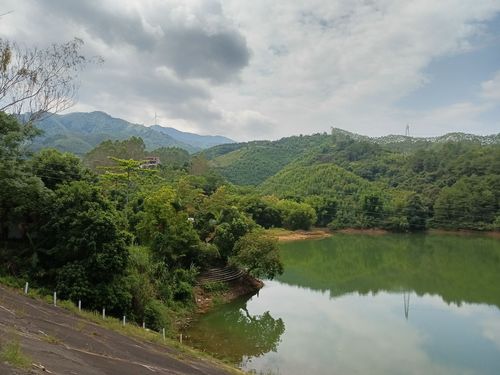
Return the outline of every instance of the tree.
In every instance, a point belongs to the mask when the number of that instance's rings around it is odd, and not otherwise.
[[[238,240],[252,229],[255,224],[253,221],[240,212],[236,207],[232,206],[223,209],[221,212],[217,222],[213,239],[213,243],[216,245],[223,260],[226,260],[234,254],[235,254],[235,245]]]
[[[317,215],[317,219],[316,224],[321,227],[325,227],[334,220],[337,210],[338,205],[337,200],[327,196],[310,196],[312,197],[307,197],[305,201],[315,209]]]
[[[409,226],[409,231],[421,231],[426,229],[427,210],[422,202],[421,197],[417,194],[413,194],[409,196],[407,203],[407,219]]]
[[[252,219],[258,224],[265,228],[278,227],[282,226],[280,211],[274,206],[271,203],[256,196],[251,196],[251,197],[242,202],[244,206],[245,212],[251,215]]]
[[[151,193],[145,198],[144,205],[144,211],[142,219],[137,227],[142,241],[151,246],[152,254],[154,258],[163,262],[170,269],[182,267],[188,268],[192,265],[196,265],[201,254],[202,256],[203,246],[195,229],[185,213],[176,211],[174,207],[176,198],[175,191],[168,187],[164,187],[156,191]]]
[[[38,119],[48,112],[56,113],[68,108],[73,104],[73,99],[78,87],[76,80],[78,72],[84,68],[89,61],[79,52],[84,42],[80,39],[75,39],[69,42],[61,44],[54,44],[46,49],[32,48],[24,48],[14,42],[0,39],[0,111],[8,112],[19,115],[27,112],[27,117],[23,118],[23,122],[31,122]]]
[[[40,179],[30,173],[25,160],[29,154],[25,148],[26,143],[39,133],[31,124],[22,124],[13,116],[0,112],[0,229],[0,238],[23,237],[28,233],[28,224],[35,220],[38,211],[48,193]]]
[[[74,181],[70,183],[59,185],[50,201],[43,209],[43,222],[36,236],[36,252],[33,256],[34,276],[52,286],[56,286],[62,297],[84,297],[88,303],[96,307],[106,302],[109,308],[126,298],[125,293],[115,281],[124,275],[128,260],[128,252],[126,248],[127,235],[119,227],[119,217],[117,213],[98,187],[91,185],[85,181]]]
[[[81,180],[90,177],[90,175],[88,171],[84,169],[79,158],[72,154],[68,153],[61,153],[60,151],[53,149],[43,149],[33,157],[31,164],[33,173],[41,179],[47,188],[54,190],[58,184]]]
[[[380,194],[376,192],[371,192],[366,194],[361,197],[361,208],[364,219],[364,225],[368,227],[372,227],[380,225],[380,221],[383,215],[384,211],[383,203],[382,198]]]
[[[117,165],[112,158],[124,159],[128,160],[130,159],[138,161],[144,160],[145,156],[145,147],[146,147],[142,138],[134,136],[125,140],[107,140],[102,142],[84,156],[84,164],[91,169],[97,172],[105,170],[108,167]]]
[[[277,207],[280,211],[282,216],[282,222],[284,227],[291,230],[303,229],[304,230],[309,230],[312,225],[316,222],[316,214],[313,208],[309,205],[305,203],[300,203],[288,200],[281,200],[277,202]]]
[[[278,245],[276,239],[267,235],[263,232],[259,231],[255,231],[246,234],[237,241],[234,248],[235,255],[230,258],[230,263],[245,268],[249,274],[255,277],[263,277],[271,279],[283,273],[283,265],[280,259]]]

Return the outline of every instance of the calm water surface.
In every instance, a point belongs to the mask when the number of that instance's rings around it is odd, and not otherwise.
[[[186,333],[190,344],[232,361],[245,370],[266,374],[473,374],[500,374],[500,241],[494,238],[444,235],[387,235],[381,236],[337,235],[329,239],[289,243],[281,246],[286,272],[276,280],[267,282],[258,295],[225,305],[199,318]]]

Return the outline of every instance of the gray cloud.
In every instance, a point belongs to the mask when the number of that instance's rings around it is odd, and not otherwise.
[[[208,34],[200,29],[180,29],[178,30],[170,30],[169,35],[164,41],[164,54],[165,62],[177,72],[181,77],[202,78],[209,78],[212,82],[217,83],[225,82],[231,79],[244,67],[249,63],[250,53],[247,47],[245,39],[239,34],[230,32],[220,32],[213,34]]]
[[[156,18],[154,23],[148,25],[137,11],[126,11],[121,8],[106,7],[106,2],[94,0],[84,1],[48,0],[43,5],[45,10],[54,14],[67,21],[71,20],[93,37],[101,40],[109,46],[128,44],[142,51],[152,51],[150,58],[157,64],[165,64],[174,70],[180,77],[208,79],[213,83],[229,82],[249,63],[250,53],[244,37],[224,20],[220,4],[210,1],[202,10],[208,12],[209,17],[217,16],[218,20],[215,29],[211,20],[192,23],[188,14],[181,20],[172,8],[160,8],[161,16]]]
[[[140,16],[137,12],[125,12],[121,9],[111,9],[104,6],[105,2],[97,0],[79,1],[55,0],[48,0],[43,3],[44,10],[54,15],[58,15],[60,19],[66,22],[71,21],[83,29],[90,35],[95,38],[99,38],[108,45],[125,44],[129,44],[134,46],[140,50],[151,50],[156,43],[155,36],[146,31]]]

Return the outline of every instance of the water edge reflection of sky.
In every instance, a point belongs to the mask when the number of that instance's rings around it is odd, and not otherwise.
[[[275,351],[244,360],[243,369],[266,373],[270,371],[281,374],[498,374],[500,367],[500,312],[498,307],[474,304],[449,305],[438,296],[425,295],[420,297],[413,293],[382,293],[363,295],[355,293],[335,298],[330,298],[330,293],[284,284],[277,281],[268,281],[265,288],[246,303],[250,315],[260,315],[271,308],[273,317],[283,319],[286,328]],[[409,309],[405,309],[405,300],[409,295]],[[406,320],[405,310],[409,313]]]

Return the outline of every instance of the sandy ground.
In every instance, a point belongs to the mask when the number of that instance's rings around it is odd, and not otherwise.
[[[346,228],[348,229],[344,229],[336,230],[335,233],[352,234],[376,235],[384,235],[392,232],[389,231],[384,229],[375,228],[365,229]]]
[[[279,242],[285,242],[302,240],[311,239],[318,239],[330,237],[332,234],[331,232],[325,229],[313,229],[309,231],[300,230],[294,231],[285,231],[271,234],[276,237]]]
[[[31,358],[33,365],[30,370],[18,370],[0,362],[0,374],[67,374],[90,375],[114,374],[125,375],[159,374],[198,375],[221,375],[229,373],[206,360],[198,359],[161,345],[141,341],[104,328],[61,308],[25,296],[0,285],[0,341],[3,345],[11,340],[19,340],[23,352]]]

